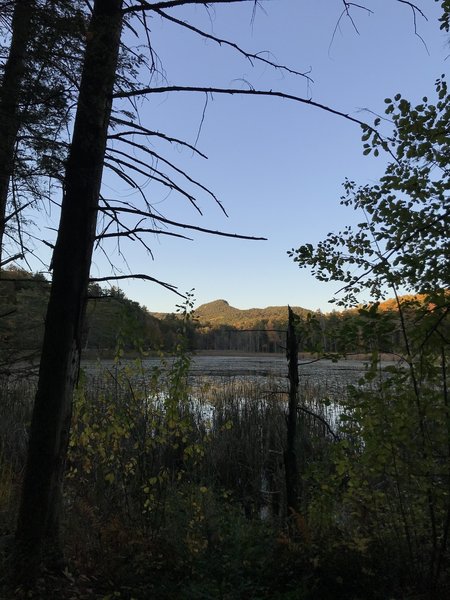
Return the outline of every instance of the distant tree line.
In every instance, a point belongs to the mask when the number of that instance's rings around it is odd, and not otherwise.
[[[96,352],[111,355],[118,351],[127,352],[137,351],[141,352],[172,351],[178,342],[182,327],[179,316],[173,312],[157,318],[144,307],[127,297],[119,287],[103,288],[95,283],[90,285],[86,324],[83,331],[83,351],[89,355]],[[318,312],[303,313],[296,317],[300,351],[325,354],[343,354],[357,352],[369,352],[374,348],[381,348],[386,352],[397,352],[401,344],[400,322],[394,307],[388,303],[383,304],[380,311],[363,308],[325,314]],[[0,286],[0,360],[4,365],[15,361],[38,358],[43,336],[45,315],[50,285],[41,274],[33,274],[14,268],[3,270]],[[219,324],[197,319],[193,318],[183,324],[183,331],[189,351],[230,351],[248,353],[278,353],[285,352],[287,319],[258,319],[244,327],[234,324]]]
[[[375,328],[372,318],[373,312],[368,307],[340,312],[333,312],[326,314],[319,312],[311,312],[306,316],[297,316],[297,327],[300,352],[341,355],[358,352],[371,352],[380,343],[384,352],[390,353],[398,351],[401,345],[400,324],[397,312],[392,309],[381,311],[382,325],[377,323]],[[287,315],[285,320],[271,321],[261,320],[250,329],[241,329],[232,325],[222,325],[216,326],[200,323],[194,324],[192,337],[195,349],[200,350],[276,353],[285,352],[287,321]]]

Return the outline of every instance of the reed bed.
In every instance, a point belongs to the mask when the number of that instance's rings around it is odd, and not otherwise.
[[[18,495],[26,457],[28,429],[31,417],[32,402],[35,391],[35,383],[30,379],[20,380],[14,377],[0,379],[0,532],[8,534],[14,526],[17,511]]]
[[[366,554],[365,537],[352,532],[350,542],[343,536],[354,531],[354,515],[340,507],[339,495],[345,494],[346,474],[337,471],[334,454],[342,439],[339,422],[340,404],[346,397],[347,384],[344,380],[300,378],[297,453],[301,492],[299,514],[287,515],[284,464],[286,440],[287,380],[280,377],[190,377],[186,363],[175,363],[168,372],[118,365],[84,376],[75,395],[72,433],[67,464],[63,529],[71,565],[89,581],[93,592],[70,598],[148,598],[193,600],[197,598],[252,599],[361,598],[361,590],[370,589],[384,567],[381,554],[372,564]],[[24,464],[27,431],[34,392],[33,383],[4,382],[0,385],[1,417],[0,525],[4,534],[13,532],[19,485]],[[286,528],[287,517],[296,519],[296,534]],[[336,596],[337,579],[343,594]]]

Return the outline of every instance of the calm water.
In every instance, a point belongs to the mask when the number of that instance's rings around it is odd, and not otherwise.
[[[286,359],[284,355],[264,356],[253,355],[241,357],[217,356],[197,356],[193,358],[191,374],[208,375],[239,376],[252,375],[286,377],[288,368]],[[342,376],[346,373],[351,373],[356,377],[364,371],[364,362],[347,360],[336,363],[325,360],[315,361],[299,360],[299,377],[308,377],[320,375],[333,377]]]
[[[255,355],[245,356],[193,356],[190,371],[192,377],[243,377],[260,378],[268,377],[285,379],[287,375],[287,363],[285,355]],[[315,361],[299,360],[299,375],[302,380],[339,380],[343,382],[355,382],[364,372],[364,361],[352,360],[343,360],[337,363],[326,360]],[[84,361],[83,366],[88,373],[94,373],[102,367],[110,369],[115,367],[113,361],[104,360],[100,363],[93,361]],[[151,358],[143,361],[144,370],[149,370],[162,365],[161,359]],[[168,358],[165,364],[170,367],[174,359]],[[122,365],[131,364],[132,361],[123,360]],[[394,363],[385,362],[386,365]]]
[[[276,393],[281,403],[286,403],[288,388],[287,373],[288,369],[285,355],[255,355],[245,356],[192,356],[190,373],[191,401],[198,403],[206,419],[210,419],[215,399],[222,396],[229,396],[244,403],[256,393]],[[347,385],[358,381],[364,373],[365,362],[358,360],[343,360],[337,363],[325,360],[316,361],[299,360],[300,396],[317,414],[321,414],[333,429],[337,429],[341,401],[346,392]],[[108,370],[115,379],[115,369],[130,366],[136,361],[123,360],[118,368],[111,359],[102,361],[85,361],[83,365],[86,375],[95,377],[103,370]],[[146,377],[145,372],[150,373],[156,367],[169,369],[174,359],[168,358],[164,362],[156,358],[143,360],[144,373],[136,374],[136,382]],[[384,365],[393,364],[386,361]]]

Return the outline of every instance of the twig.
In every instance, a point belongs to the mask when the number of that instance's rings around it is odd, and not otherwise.
[[[282,70],[295,75],[305,77],[310,82],[314,81],[308,76],[307,72],[300,72],[292,69],[284,65],[278,64],[267,59],[261,56],[262,52],[254,53],[250,53],[242,49],[235,43],[225,39],[219,38],[215,36],[197,28],[189,23],[176,18],[159,9],[155,8],[153,10],[162,17],[195,33],[207,39],[209,39],[215,42],[221,46],[224,45],[228,46],[232,48],[249,60],[250,63],[253,67],[253,61],[260,61],[278,70]]]

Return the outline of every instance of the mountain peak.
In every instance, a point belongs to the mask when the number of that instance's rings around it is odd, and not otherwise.
[[[249,328],[261,326],[262,322],[287,321],[287,306],[276,306],[261,308],[240,309],[230,306],[229,302],[223,299],[218,299],[200,306],[194,311],[196,317],[200,323],[214,325],[228,325],[240,328]],[[295,313],[305,314],[309,311],[299,307],[292,307]]]
[[[222,298],[219,298],[219,300],[212,300],[212,302],[206,302],[205,304],[201,304],[196,310],[201,310],[205,308],[219,308],[223,306],[224,308],[228,308],[231,304]]]

